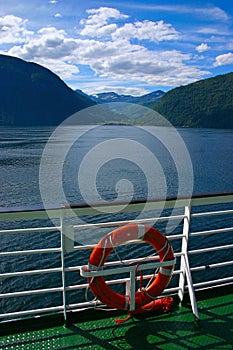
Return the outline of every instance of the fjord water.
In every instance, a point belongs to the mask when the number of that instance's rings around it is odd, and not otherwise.
[[[39,128],[11,128],[1,127],[0,132],[0,181],[1,185],[0,192],[0,207],[25,206],[42,205],[39,188],[39,166],[44,147],[53,129],[48,127]],[[191,158],[194,175],[194,194],[232,191],[233,158],[232,156],[233,136],[233,130],[207,129],[177,129],[184,141]],[[137,128],[126,126],[102,126],[80,138],[76,148],[82,157],[98,144],[106,140],[113,139],[118,137],[136,140],[154,153],[162,164],[163,169],[166,174],[168,196],[174,195],[176,191],[172,185],[177,177],[176,170],[168,154],[162,153],[165,159],[161,159],[161,146],[155,143],[153,139],[148,137],[148,133],[144,132]],[[136,182],[134,193],[135,198],[146,196],[143,186],[145,179],[143,175],[143,169],[138,169],[132,161],[121,159],[113,160],[101,168],[97,181],[102,191],[100,196],[107,197],[115,196],[115,184],[121,178],[128,178],[132,183]],[[79,156],[74,151],[67,163],[70,168],[63,184],[68,189],[67,197],[72,203],[80,200],[76,183],[79,160]],[[104,175],[105,171],[109,174],[107,183]],[[54,171],[51,167],[51,181]],[[84,133],[85,126],[79,128]],[[56,146],[58,153],[60,145]],[[100,184],[103,178],[105,184]],[[60,204],[54,202],[55,206]]]
[[[42,154],[47,141],[53,131],[52,127],[22,128],[0,127],[0,206],[1,210],[14,207],[27,208],[43,206],[39,185],[39,170]],[[153,153],[160,163],[166,178],[166,196],[172,196],[177,194],[178,178],[176,166],[171,156],[164,146],[147,132],[136,127],[126,126],[107,125],[90,129],[85,126],[81,126],[76,129],[78,142],[73,145],[64,163],[64,168],[68,169],[62,176],[63,185],[67,200],[71,203],[83,202],[82,194],[77,183],[79,166],[86,155],[94,149],[97,145],[109,140],[115,140],[119,138],[131,140],[143,145],[146,149]],[[190,155],[194,173],[193,194],[224,192],[232,191],[233,179],[233,159],[232,155],[233,137],[233,130],[199,129],[177,129]],[[117,159],[110,159],[98,169],[95,181],[102,200],[113,200],[117,197],[116,185],[122,178],[128,180],[132,185],[134,199],[145,199],[148,195],[148,177],[138,165],[131,160],[118,157]],[[30,235],[4,235],[1,239],[1,251],[10,250],[33,249],[59,246],[59,235],[55,233],[51,234],[44,233],[39,235],[34,234]],[[17,266],[17,270],[27,270],[33,268],[41,268],[58,267],[60,263],[60,258],[51,254],[47,254],[41,260],[33,256],[25,256],[4,258],[0,263],[1,273],[14,271]],[[47,287],[54,287],[60,285],[60,275],[51,279],[43,274],[29,279],[25,277],[0,280],[0,287],[1,293],[13,292],[17,285],[21,290],[29,288],[35,289]],[[44,305],[48,306],[57,305],[61,300],[60,293],[40,298],[36,296],[20,298],[21,302],[17,301],[19,310],[30,307],[36,308]],[[87,263],[89,252],[84,256],[67,257],[67,261],[74,266]],[[15,300],[11,298],[0,300],[1,312],[11,311]],[[52,167],[47,181],[55,181]],[[59,154],[59,150],[62,145],[58,142],[55,149],[55,153]],[[77,283],[77,273],[70,279]],[[230,236],[225,236],[224,241],[231,242]],[[1,228],[7,228],[7,223],[0,223]],[[216,244],[214,235],[208,241],[212,240],[212,244]],[[126,185],[125,199],[127,200],[128,189]],[[87,178],[93,174],[87,171]],[[71,293],[71,299],[78,293]],[[21,222],[23,228],[27,223]],[[231,218],[227,217],[230,226]],[[60,202],[53,205],[58,207]]]

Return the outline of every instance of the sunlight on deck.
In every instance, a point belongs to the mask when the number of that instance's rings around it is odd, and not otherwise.
[[[198,302],[198,306],[200,315],[200,322],[196,323],[189,306],[176,307],[171,313],[162,315],[152,316],[152,314],[146,318],[133,318],[126,322],[119,325],[115,325],[115,317],[109,317],[109,313],[106,313],[106,318],[76,323],[66,328],[62,326],[40,330],[23,332],[3,337],[0,338],[0,349],[67,349],[86,349],[97,350],[104,349],[108,350],[121,349],[141,349],[145,350],[160,349],[232,349],[233,311],[232,295],[227,295],[204,300]]]

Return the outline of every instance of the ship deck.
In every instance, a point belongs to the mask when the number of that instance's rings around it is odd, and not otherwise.
[[[125,322],[118,325],[115,322],[117,315],[110,312],[96,311],[92,311],[93,319],[88,318],[86,314],[78,313],[80,320],[66,326],[49,326],[45,321],[43,328],[31,330],[26,330],[27,326],[24,324],[25,329],[21,328],[21,332],[15,332],[8,322],[6,331],[13,334],[0,337],[0,349],[51,349],[81,349],[104,350],[125,349],[141,349],[145,350],[164,349],[232,349],[233,339],[233,295],[232,290],[226,295],[220,295],[198,300],[199,316],[199,321],[196,322],[188,301],[184,306],[175,305],[172,311],[166,314],[147,314],[147,317],[136,318],[132,318]],[[40,328],[42,319],[34,323],[36,328],[40,322]],[[30,321],[28,328],[33,328],[33,323]]]

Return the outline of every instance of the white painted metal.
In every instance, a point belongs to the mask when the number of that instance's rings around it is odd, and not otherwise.
[[[182,254],[181,258],[180,269],[182,272],[180,275],[178,296],[179,294],[180,301],[183,301],[184,293],[185,281],[185,277],[187,280],[187,282],[190,299],[193,313],[198,320],[199,318],[197,306],[195,294],[192,280],[192,276],[190,270],[188,254],[188,246],[190,227],[190,222],[191,214],[190,207],[186,205],[185,210],[185,214],[183,226],[183,233],[184,237],[182,239],[182,249],[181,247]]]
[[[18,251],[4,252],[0,252],[0,257],[9,256],[16,256],[36,254],[41,254],[54,253],[61,252],[61,248],[49,248],[47,249],[26,250]]]
[[[129,299],[130,302],[129,309],[131,311],[135,310],[135,285],[136,271],[135,266],[132,270],[131,268],[130,274],[130,278]]]
[[[62,271],[62,269],[60,268],[51,268],[49,269],[44,269],[28,271],[15,272],[9,273],[2,273],[0,274],[0,278],[7,278],[23,276],[27,276],[36,275],[40,274],[40,275],[44,274],[53,273],[57,272],[57,273]]]
[[[93,302],[83,302],[67,305],[66,294],[71,291],[78,290],[85,290],[88,286],[87,282],[69,286],[66,285],[66,274],[72,271],[82,271],[81,266],[65,267],[65,256],[66,252],[74,252],[93,249],[94,245],[78,246],[74,246],[74,230],[80,230],[84,228],[90,228],[113,227],[128,224],[128,221],[112,222],[82,225],[75,225],[67,227],[64,220],[65,216],[70,214],[70,208],[50,209],[51,217],[60,218],[61,222],[59,227],[50,226],[52,227],[20,228],[20,220],[34,220],[47,219],[47,213],[43,210],[0,212],[0,221],[19,221],[19,229],[0,230],[0,234],[26,234],[30,232],[49,232],[60,231],[61,235],[61,246],[57,248],[36,249],[32,250],[4,251],[0,252],[0,258],[3,259],[8,256],[17,256],[53,253],[61,255],[61,266],[57,268],[43,269],[37,269],[30,271],[20,271],[6,272],[2,271],[0,278],[4,279],[6,278],[44,274],[60,273],[62,277],[62,285],[55,288],[49,288],[34,290],[17,291],[10,293],[4,293],[0,294],[0,298],[16,298],[31,295],[40,295],[57,292],[62,294],[63,298],[62,304],[55,307],[13,312],[0,314],[1,319],[5,319],[14,317],[17,318],[27,315],[34,315],[52,312],[63,312],[65,321],[67,316],[67,310],[80,310],[87,307],[91,307],[101,304],[97,301]],[[180,268],[176,269],[173,274],[180,276],[178,287],[168,288],[164,292],[168,294],[177,293],[182,301],[184,295],[184,291],[188,289],[193,310],[195,316],[198,317],[198,313],[195,300],[195,290],[204,289],[220,285],[228,285],[232,282],[233,278],[229,277],[192,284],[192,274],[206,269],[206,266],[190,267],[188,256],[194,254],[199,254],[228,249],[233,249],[233,244],[224,245],[220,245],[216,247],[202,248],[189,251],[188,246],[188,240],[191,235],[194,240],[196,236],[215,234],[216,235],[226,232],[231,232],[233,228],[231,227],[194,232],[189,233],[189,225],[191,218],[203,217],[208,216],[232,215],[233,210],[210,211],[191,214],[191,207],[197,205],[202,205],[233,202],[233,194],[204,197],[196,198],[192,198],[190,208],[187,204],[187,199],[173,200],[166,201],[165,208],[171,208],[175,205],[180,208],[184,207],[185,212],[184,215],[175,215],[172,217],[151,218],[143,220],[134,220],[130,222],[139,223],[150,223],[155,221],[160,222],[171,220],[178,220],[183,219],[183,232],[168,236],[169,240],[181,240],[182,247],[180,252],[176,252],[175,256],[181,259]],[[105,264],[112,275],[113,270],[117,271],[117,278],[106,282],[110,285],[122,283],[126,284],[127,295],[130,295],[130,310],[134,309],[135,282],[140,276],[136,276],[133,264],[143,262],[147,263],[138,266],[138,270],[150,267],[154,268],[159,264],[157,256],[148,256],[141,259],[130,259],[124,260],[124,264],[131,264],[132,268],[126,269],[130,276],[126,278],[121,278],[118,275],[119,261],[108,262]],[[79,215],[92,215],[99,214],[99,212],[89,207],[82,207],[80,208],[71,208]],[[221,268],[232,265],[233,261],[227,261],[208,265],[208,268]],[[138,211],[144,207],[144,203],[135,203],[126,207],[128,211]],[[151,201],[149,209],[154,210],[160,208],[162,202]],[[142,244],[141,240],[137,240],[129,243]],[[152,275],[146,275],[143,279],[149,279]],[[187,279],[187,285],[186,287],[185,276]],[[126,266],[121,266],[122,270]]]
[[[104,269],[89,271],[87,267],[88,266],[83,266],[80,270],[81,277],[82,276],[86,278],[91,277],[95,277],[113,275],[117,275],[123,273],[130,273],[134,271],[136,266],[132,265],[126,266],[125,265],[116,268],[104,270]],[[175,263],[175,259],[167,261],[154,263],[149,263],[137,266],[137,270],[140,271],[152,269],[161,268],[160,267],[173,265]]]
[[[181,302],[183,301],[184,293],[185,282],[186,274],[186,265],[185,256],[187,255],[188,247],[189,230],[190,224],[190,208],[191,207],[187,206],[183,209],[185,210],[184,215],[183,230],[183,234],[181,250],[182,256],[181,254],[180,267],[181,272],[179,280],[179,290],[178,295]]]
[[[17,297],[28,296],[37,294],[41,294],[52,293],[64,291],[62,287],[57,287],[55,288],[48,288],[42,289],[28,290],[17,292],[4,293],[0,294],[0,298],[6,298]]]
[[[204,253],[209,252],[219,251],[220,250],[231,249],[233,248],[233,244],[228,244],[226,245],[218,246],[206,248],[194,250],[190,250],[189,253],[189,255],[196,254]]]
[[[212,230],[202,231],[190,233],[190,236],[196,236],[207,235],[219,233],[229,232],[233,231],[233,227],[228,227],[230,228],[225,228]]]
[[[216,211],[208,212],[198,213],[194,213],[190,216],[194,218],[195,217],[206,217],[210,216],[225,215],[233,214],[233,210],[224,210],[220,211]]]
[[[66,298],[66,284],[65,265],[65,239],[66,237],[64,233],[65,233],[64,224],[64,212],[61,208],[60,222],[60,226],[61,242],[61,261],[62,279],[62,291],[63,309],[64,320],[65,322],[67,321]]]
[[[63,306],[56,306],[58,307],[53,307],[40,309],[26,310],[27,311],[14,312],[2,314],[0,314],[0,318],[7,319],[5,318],[10,318],[14,317],[15,318],[17,317],[22,318],[20,317],[31,315],[36,316],[34,315],[40,314],[52,312],[58,312],[63,310]]]
[[[194,290],[194,286],[192,281],[192,277],[189,264],[188,254],[185,254],[185,267],[186,273],[187,283],[190,299],[192,309],[193,313],[197,320],[198,319],[199,319],[198,309],[197,306],[195,294]]]
[[[191,268],[191,272],[200,271],[208,269],[220,267],[224,267],[228,266],[233,265],[233,261],[226,261],[228,262],[217,263],[206,265],[208,266],[204,265],[200,266]]]
[[[201,283],[197,283],[196,282],[195,287],[199,288],[198,287],[208,286],[212,286],[216,284],[219,285],[219,283],[231,282],[233,281],[233,277],[228,277],[224,278],[218,279],[215,280],[202,282]]]

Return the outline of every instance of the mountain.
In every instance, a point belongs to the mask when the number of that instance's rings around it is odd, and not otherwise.
[[[37,125],[57,125],[71,115],[78,111],[85,110],[79,114],[79,120],[75,123],[84,124],[123,123],[146,125],[154,125],[160,123],[159,116],[154,114],[151,110],[147,109],[142,110],[137,104],[152,108],[168,119],[175,127],[233,128],[233,73],[221,75],[176,88],[166,93],[160,90],[141,96],[119,95],[113,92],[104,93],[93,96],[88,96],[80,90],[74,91],[65,84],[58,76],[47,69],[35,63],[27,62],[15,57],[0,55],[0,125],[30,126]],[[125,102],[130,103],[126,108],[124,104],[117,106],[105,104],[103,102]],[[84,110],[90,106],[96,106],[93,109]]]
[[[98,93],[99,94],[88,96],[92,99],[97,103],[99,104],[104,103],[115,102],[119,102],[134,103],[143,105],[149,107],[154,107],[156,104],[165,93],[163,91],[159,90],[151,93],[146,94],[142,96],[137,96],[137,97],[129,95],[120,95],[114,92]]]
[[[127,100],[129,96],[130,97],[132,96],[124,95],[118,95],[117,93],[113,92],[104,92],[102,93],[98,93],[94,95],[90,95],[90,99],[91,97],[95,102],[99,104],[103,103],[120,102],[127,102],[124,100]]]
[[[135,102],[132,103],[137,103],[145,106],[149,108],[154,108],[154,107],[160,100],[165,94],[165,92],[160,90],[158,90],[153,92],[142,96],[138,97],[135,98]]]
[[[95,104],[96,103],[87,97],[77,93],[67,86],[58,76],[47,69],[35,63],[24,61],[18,58],[5,55],[0,55],[0,125],[28,126],[39,125],[58,125],[65,119],[77,111]],[[83,124],[89,122],[84,120]]]
[[[181,127],[193,127],[216,128],[233,128],[233,73],[229,73],[227,74],[221,75],[176,88],[166,93],[161,99],[159,103],[155,106],[155,110],[168,119],[174,126]]]
[[[233,73],[229,73],[224,75],[220,75],[212,78],[206,79],[184,86],[178,87],[166,93],[160,90],[139,97],[135,97],[128,95],[119,95],[113,92],[101,93],[94,96],[90,96],[96,103],[101,104],[105,102],[127,102],[132,104],[127,106],[119,105],[119,107],[109,106],[112,111],[117,112],[118,117],[121,116],[121,120],[125,123],[140,125],[163,125],[167,122],[159,117],[160,114],[176,127],[192,127],[215,128],[233,128]],[[150,110],[144,110],[136,108],[135,104],[139,104],[150,108],[159,113],[157,115]]]

